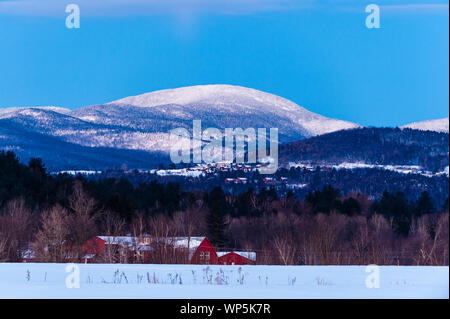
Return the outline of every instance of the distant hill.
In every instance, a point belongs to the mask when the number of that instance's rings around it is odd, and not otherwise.
[[[23,163],[27,163],[30,158],[37,157],[42,158],[49,171],[58,170],[85,169],[102,170],[110,168],[120,169],[124,164],[129,168],[149,168],[154,167],[169,160],[167,155],[155,152],[151,153],[143,151],[133,150],[124,150],[105,147],[90,147],[64,141],[50,135],[40,133],[27,130],[20,125],[0,120],[0,150],[13,151],[20,159]]]
[[[368,164],[387,165],[418,165],[427,170],[434,172],[443,171],[449,164],[449,134],[430,131],[425,131],[409,129],[389,128],[358,128],[350,130],[344,130],[281,145],[279,149],[279,163],[283,164],[303,162],[340,164],[347,162],[353,163],[360,162]]]
[[[448,117],[446,118],[423,121],[411,123],[404,126],[401,127],[403,128],[409,128],[428,131],[444,132],[449,133],[449,119]]]

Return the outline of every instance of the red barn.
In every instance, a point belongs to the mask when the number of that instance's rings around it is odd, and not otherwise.
[[[254,252],[243,252],[235,251],[237,252],[232,251],[234,252],[219,252],[217,253],[219,257],[219,264],[228,265],[255,265],[256,263],[256,253]]]
[[[189,250],[189,262],[192,264],[218,264],[218,257],[216,251],[212,245],[206,237],[190,237],[188,240],[188,237],[175,237],[173,240],[174,247],[179,248],[185,248]]]
[[[97,236],[87,241],[83,246],[83,251],[85,254],[94,255],[102,254],[105,250],[105,243],[106,241]]]

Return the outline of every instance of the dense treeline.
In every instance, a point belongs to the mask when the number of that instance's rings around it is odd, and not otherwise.
[[[273,182],[265,183],[264,178],[268,176],[256,172],[228,171],[220,171],[216,174],[198,178],[188,178],[180,176],[159,176],[155,174],[141,173],[137,171],[126,172],[117,170],[110,170],[98,175],[89,178],[98,180],[111,178],[118,179],[124,177],[134,185],[149,183],[153,180],[163,184],[171,182],[179,184],[182,190],[193,192],[197,190],[210,193],[215,187],[220,187],[227,193],[237,196],[251,189],[258,193],[262,190],[272,185],[279,196],[286,196],[289,191],[294,192],[295,197],[299,199],[305,199],[308,193],[324,187],[331,184],[343,193],[361,193],[373,198],[380,198],[385,190],[391,193],[402,192],[408,201],[417,201],[424,191],[428,191],[436,207],[441,207],[449,195],[448,176],[444,174],[430,177],[419,174],[405,174],[387,170],[371,168],[345,170],[345,169],[331,169],[317,167],[311,170],[304,169],[300,167],[293,167],[289,169],[281,168],[274,174],[270,176],[274,178]],[[247,183],[227,183],[226,178],[247,178]],[[299,188],[295,185],[304,185]],[[281,182],[282,177],[286,180]]]
[[[371,200],[367,195],[359,193],[343,193],[330,185],[307,194],[304,200],[297,199],[291,191],[282,196],[273,188],[263,188],[258,191],[250,189],[238,195],[232,195],[217,187],[208,192],[194,191],[183,191],[177,183],[160,184],[154,181],[133,186],[126,178],[93,180],[66,175],[50,176],[46,171],[42,161],[33,158],[27,166],[22,164],[12,152],[0,152],[0,261],[20,261],[31,247],[40,261],[62,262],[68,256],[63,254],[64,242],[71,242],[76,249],[69,259],[79,262],[82,256],[81,248],[86,241],[96,235],[129,235],[138,236],[148,233],[158,237],[206,235],[217,248],[225,250],[236,249],[257,251],[258,263],[271,264],[359,264],[375,263],[380,264],[419,264],[448,265],[448,198],[443,208],[435,206],[428,191],[423,192],[418,200],[410,201],[400,192],[385,192],[376,200]],[[157,262],[177,262],[162,256]]]
[[[170,214],[186,205],[192,197],[191,193],[182,192],[178,184],[171,183],[161,184],[154,181],[147,184],[140,184],[135,188],[126,178],[115,179],[111,178],[94,181],[81,176],[74,177],[67,174],[60,174],[56,176],[49,175],[40,159],[31,159],[27,166],[20,163],[18,158],[11,152],[0,152],[0,209],[10,200],[16,198],[23,198],[28,206],[34,209],[47,209],[57,204],[68,208],[68,198],[73,192],[74,181],[77,181],[82,184],[84,189],[96,200],[95,210],[109,210],[128,220],[134,211],[147,209],[149,213],[165,213]]]

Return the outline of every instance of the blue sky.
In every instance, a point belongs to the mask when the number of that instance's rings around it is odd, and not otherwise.
[[[316,113],[365,125],[382,126],[402,125],[411,122],[448,116],[449,82],[448,1],[425,1],[297,0],[106,0],[24,0],[8,1],[0,0],[0,107],[50,105],[72,108],[107,102],[124,97],[162,89],[201,84],[231,84],[251,87],[285,97]],[[381,29],[365,28],[365,6],[374,2],[381,6]],[[81,29],[66,29],[65,6],[70,3],[79,4],[81,11]]]

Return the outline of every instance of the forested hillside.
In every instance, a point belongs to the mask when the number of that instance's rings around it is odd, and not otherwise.
[[[350,130],[343,130],[299,141],[281,145],[279,151],[279,159],[280,163],[298,162],[305,161],[334,163],[353,162],[363,162],[368,164],[387,165],[418,165],[427,170],[434,172],[442,171],[449,164],[449,134],[436,132],[394,128],[359,128]]]

